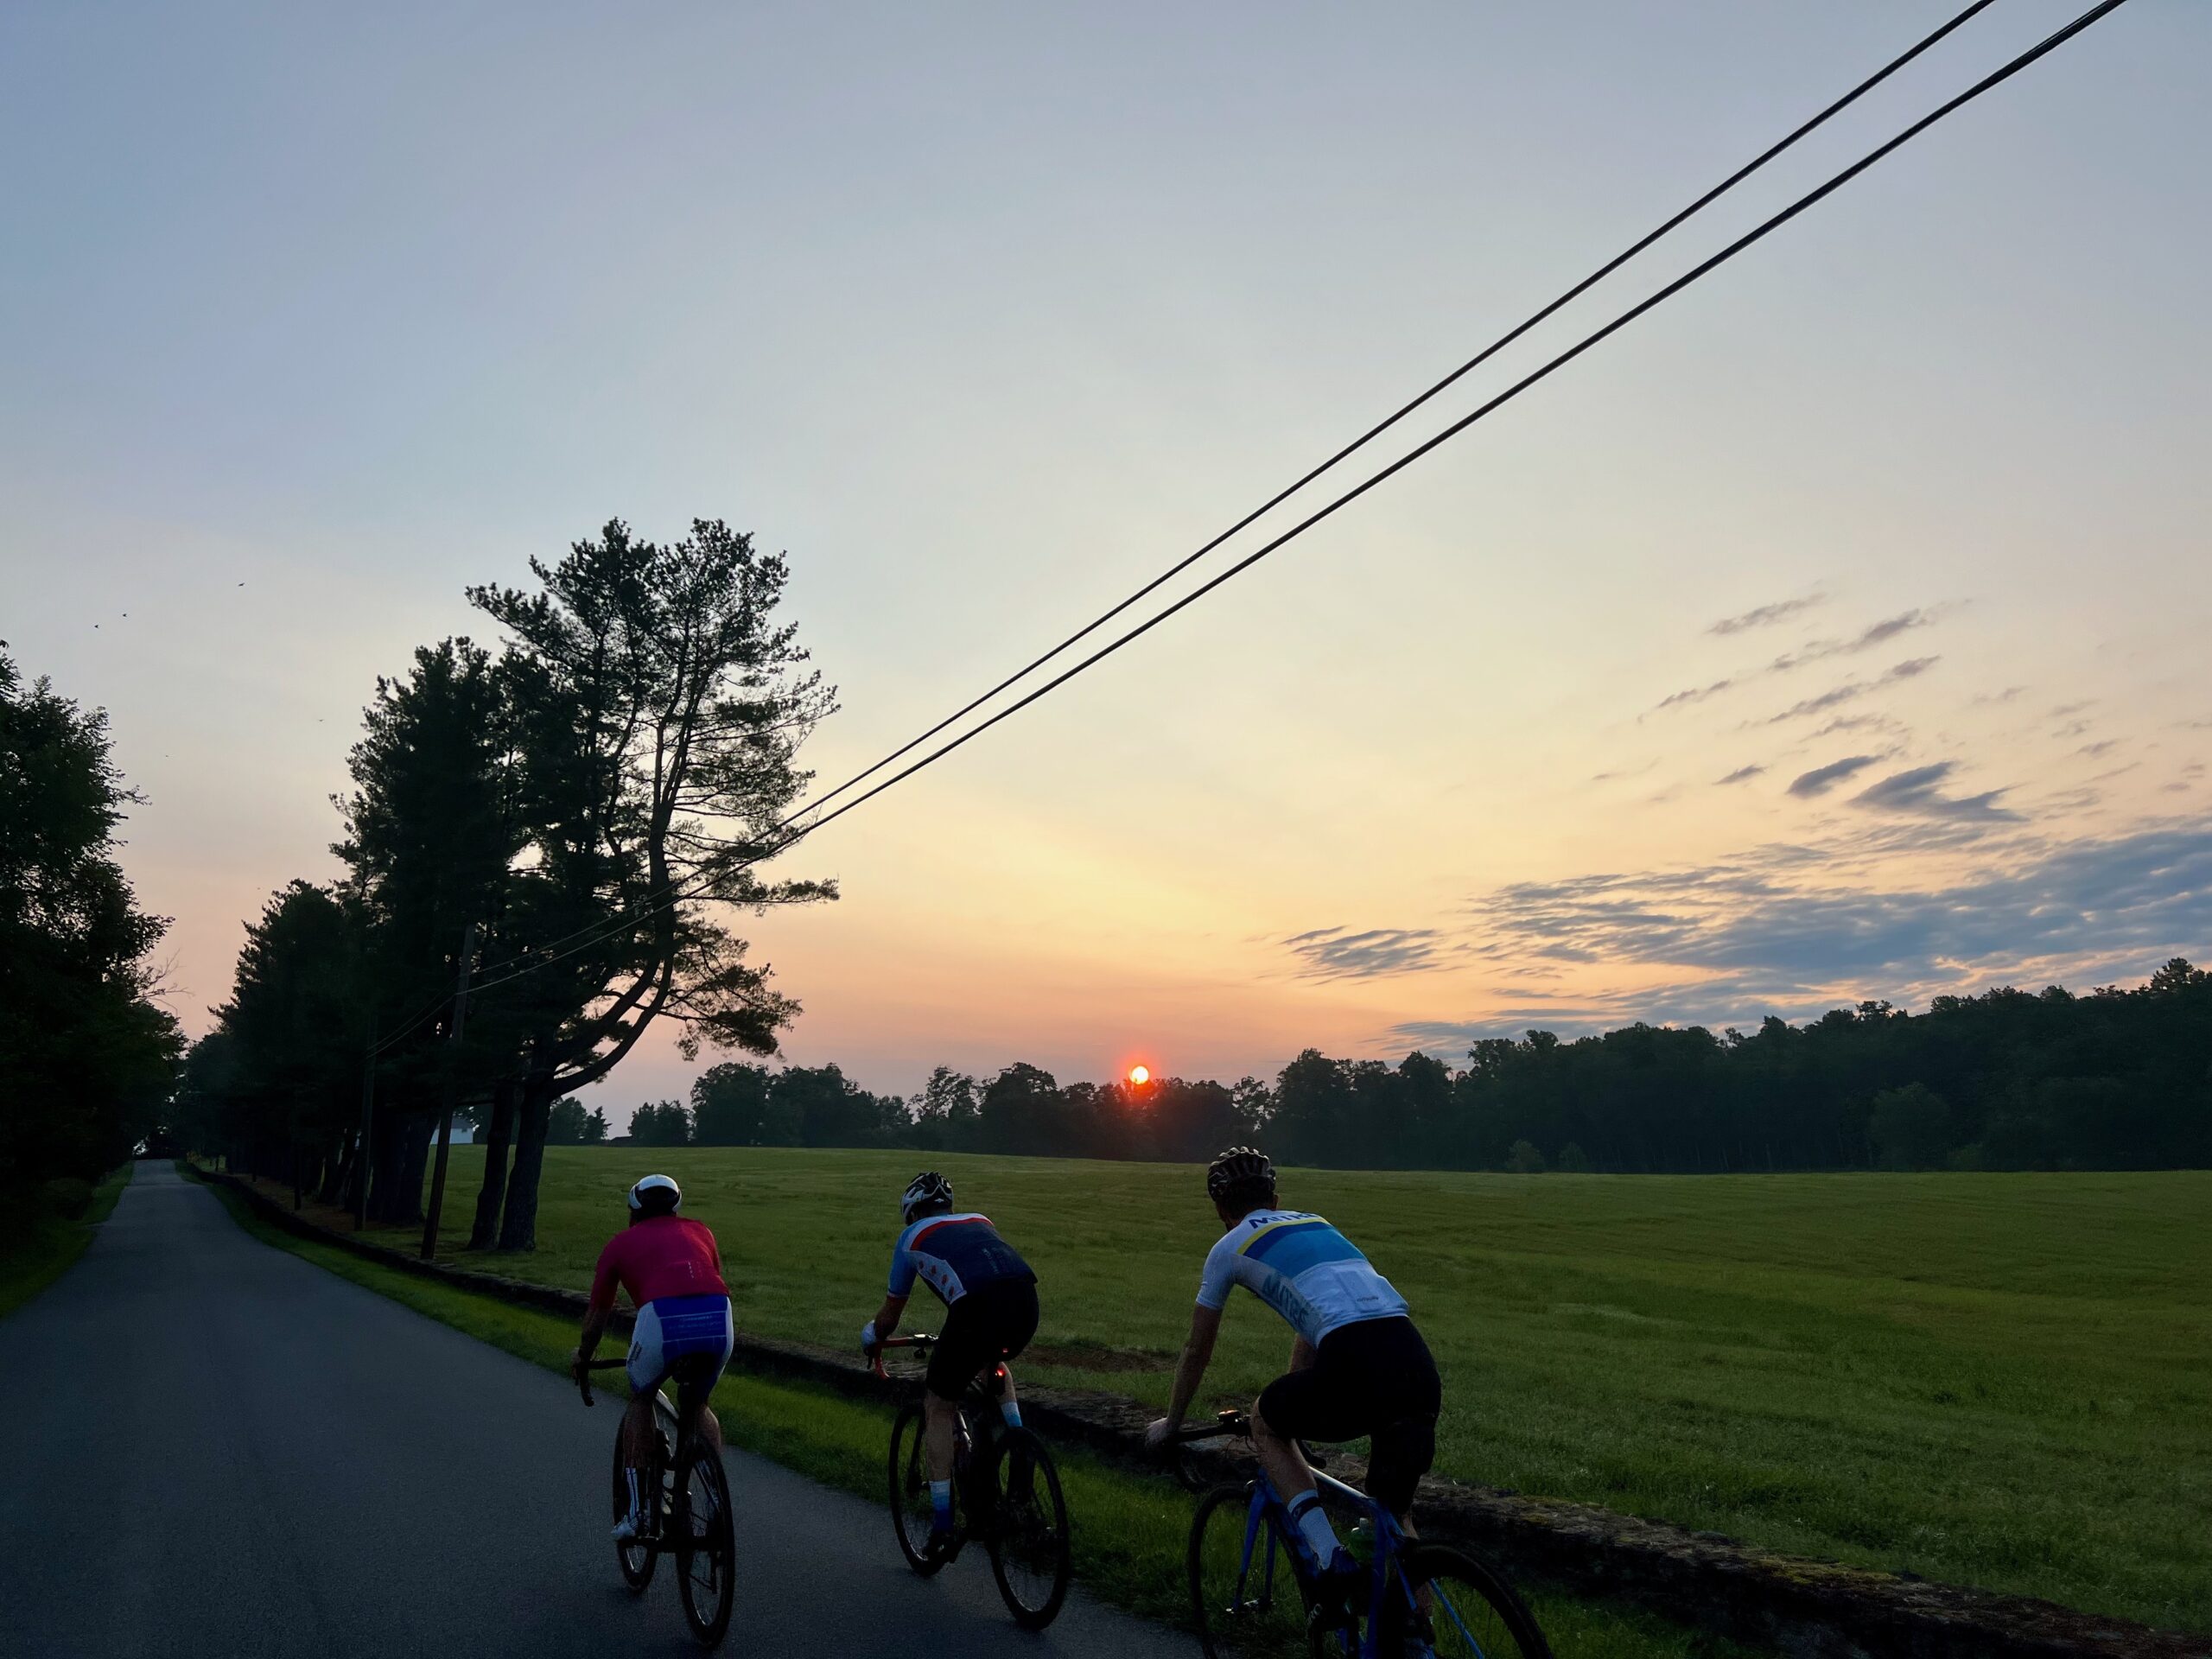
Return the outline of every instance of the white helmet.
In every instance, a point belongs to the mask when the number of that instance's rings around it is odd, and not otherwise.
[[[941,1205],[949,1209],[953,1200],[953,1190],[950,1182],[936,1171],[925,1171],[916,1176],[902,1194],[901,1207],[902,1221],[912,1224],[918,1211]]]
[[[681,1207],[682,1193],[677,1183],[667,1174],[654,1173],[640,1178],[628,1192],[628,1207],[634,1211],[650,1208],[664,1213],[672,1213]]]

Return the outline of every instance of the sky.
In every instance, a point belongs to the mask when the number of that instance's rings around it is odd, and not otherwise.
[[[1950,4],[1230,5],[84,7],[20,0],[0,26],[0,636],[22,668],[111,715],[118,760],[139,790],[124,858],[147,907],[168,917],[167,999],[194,1033],[226,994],[245,922],[289,878],[327,879],[346,752],[377,677],[446,634],[495,635],[462,598],[620,518],[655,537],[718,517],[791,555],[790,613],[842,703],[805,756],[826,781],[867,766],[1217,532],[1934,27]],[[1642,1019],[1720,1026],[2010,983],[2127,982],[2177,953],[2212,957],[2212,340],[2201,306],[2212,249],[2212,7],[2139,0],[1113,660],[786,855],[788,874],[838,880],[838,904],[746,920],[754,954],[804,1006],[785,1055],[903,1092],[940,1062],[981,1072],[1025,1058],[1062,1077],[1269,1075],[1301,1048],[1386,1058],[1540,1026],[1576,1033]],[[1884,88],[1376,446],[1392,459],[2073,15],[2074,5],[2001,0]],[[588,1097],[611,1112],[683,1090],[695,1070],[655,1038]]]

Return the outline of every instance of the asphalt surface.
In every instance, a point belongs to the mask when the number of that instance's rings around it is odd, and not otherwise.
[[[567,1382],[257,1241],[236,1225],[213,1194],[149,1160],[77,1265],[0,1327],[0,1654],[13,1656],[531,1656],[694,1653],[667,1560],[642,1599],[625,1592],[606,1535],[615,1402],[587,1412]],[[725,1651],[789,1655],[1189,1656],[1194,1642],[1073,1596],[1051,1630],[1032,1637],[1012,1626],[979,1551],[926,1581],[906,1569],[883,1510],[736,1452],[728,1456],[741,1556],[739,1600]]]

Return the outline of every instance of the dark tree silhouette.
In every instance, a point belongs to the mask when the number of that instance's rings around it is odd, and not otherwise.
[[[14,660],[0,652],[0,1225],[27,1213],[22,1188],[48,1179],[90,1180],[129,1156],[133,1145],[156,1125],[183,1046],[174,1019],[152,1000],[156,976],[146,961],[168,925],[143,912],[116,860],[116,831],[136,797],[111,761],[105,715],[58,696],[45,678],[25,687]]]
[[[763,880],[755,865],[778,850],[775,826],[808,779],[795,764],[799,746],[833,706],[833,693],[808,671],[792,627],[774,618],[786,579],[785,563],[720,523],[700,520],[685,540],[663,546],[636,538],[618,521],[553,566],[532,561],[538,591],[476,587],[468,597],[506,631],[505,668],[518,732],[520,822],[527,855],[510,876],[505,926],[529,973],[509,991],[521,1028],[518,1130],[498,1244],[509,1250],[532,1248],[541,1158],[553,1102],[606,1076],[658,1018],[679,1021],[686,1055],[702,1045],[768,1055],[798,1010],[709,906],[753,909],[834,898],[830,883]]]

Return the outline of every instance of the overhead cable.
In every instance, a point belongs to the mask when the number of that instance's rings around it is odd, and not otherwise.
[[[1959,13],[1632,244],[1422,391],[1184,557],[1070,635],[911,741],[810,803],[801,815],[818,810],[948,728],[1093,633],[1397,424],[1757,172],[1988,7],[1995,0],[1974,0]]]
[[[938,761],[1116,653],[1421,459],[1624,327],[1742,253],[1955,111],[2012,78],[2124,4],[2127,0],[2101,0],[2080,16],[1944,103],[1822,183],[1473,410],[1156,613],[974,727],[810,823],[798,823],[812,808],[803,808],[769,830],[772,844],[696,881],[688,893],[677,881],[616,914],[594,937],[566,950],[537,957],[479,986],[480,991],[521,976],[611,938],[642,916],[701,893],[721,876],[779,855],[841,817]],[[1916,51],[1982,8],[1977,4]],[[927,735],[898,752],[899,755],[928,741]]]

